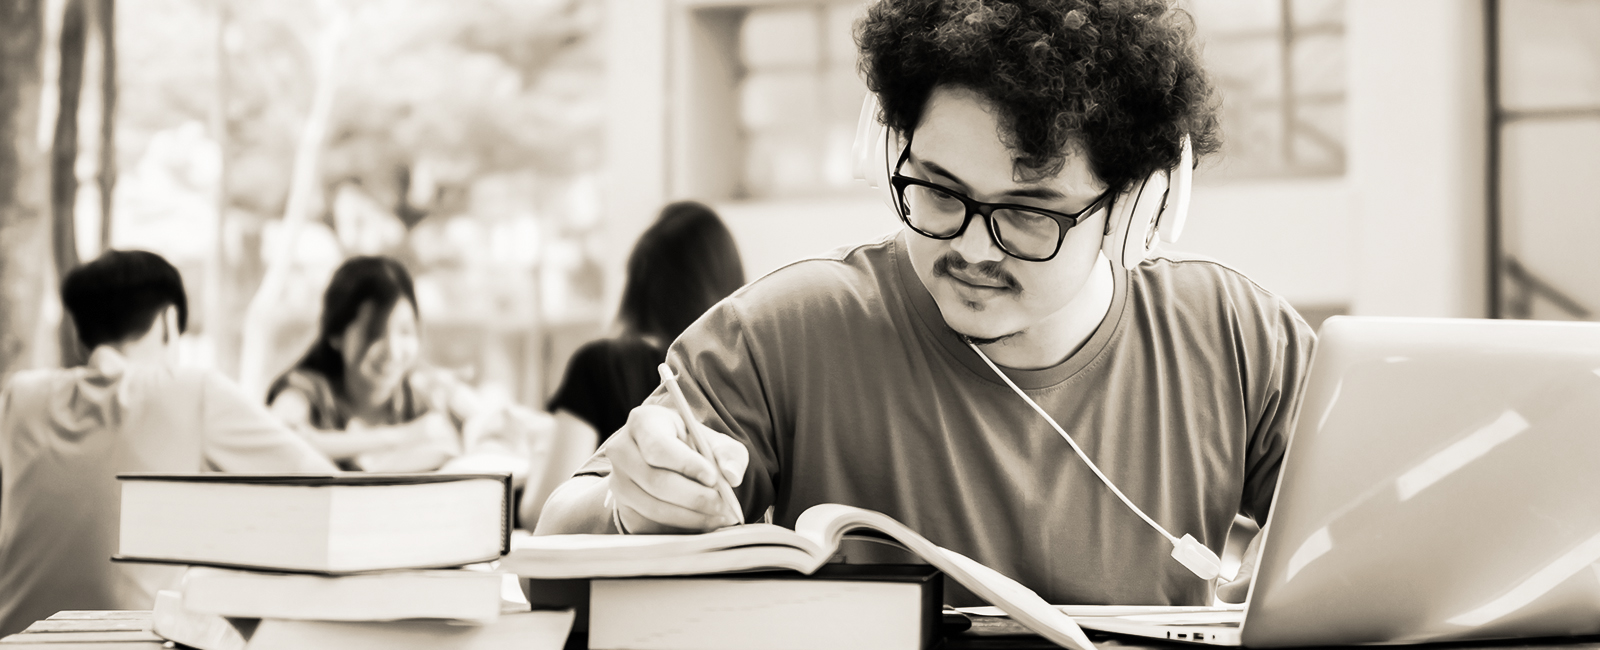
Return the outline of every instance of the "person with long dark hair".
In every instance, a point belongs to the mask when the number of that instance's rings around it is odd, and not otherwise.
[[[461,429],[468,415],[451,401],[460,392],[442,372],[419,371],[420,325],[412,279],[402,264],[388,257],[365,256],[348,259],[336,270],[325,293],[317,337],[304,356],[270,385],[267,400],[271,410],[343,469],[415,471],[436,469],[461,452]]]
[[[535,521],[544,497],[575,468],[626,421],[629,411],[647,398],[660,382],[656,367],[665,360],[668,346],[703,313],[745,284],[743,264],[733,237],[718,215],[708,206],[691,200],[665,205],[656,221],[639,237],[628,259],[625,283],[617,316],[616,335],[587,343],[576,351],[566,367],[563,380],[546,406],[556,416],[557,442],[566,449],[552,450],[553,460],[565,457],[567,466],[546,472],[547,490],[531,489],[523,504],[523,522]]]

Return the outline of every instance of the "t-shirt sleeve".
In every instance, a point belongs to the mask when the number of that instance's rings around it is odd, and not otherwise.
[[[1297,419],[1316,339],[1315,333],[1293,309],[1279,299],[1276,316],[1267,331],[1271,332],[1270,365],[1263,384],[1265,393],[1261,402],[1262,408],[1250,435],[1246,461],[1246,470],[1240,513],[1263,525],[1266,521],[1291,431]]]
[[[319,430],[330,431],[342,431],[346,425],[342,418],[328,382],[319,375],[295,367],[276,379],[269,389],[266,404],[270,408],[281,395],[291,392],[298,394],[307,402],[306,425]]]
[[[667,362],[678,376],[678,382],[695,416],[708,427],[742,442],[749,451],[750,459],[741,484],[734,490],[743,508],[746,521],[759,520],[774,501],[778,467],[773,423],[766,388],[772,384],[763,374],[761,364],[750,344],[750,337],[735,309],[725,302],[715,307],[683,333],[669,348]],[[613,435],[576,474],[607,476],[611,468],[605,449],[617,438]],[[644,403],[671,407],[670,396],[659,387]]]
[[[601,341],[593,341],[580,347],[568,362],[560,384],[547,404],[547,411],[567,410],[599,431],[602,427],[600,414],[605,407],[603,397],[610,389],[604,382],[603,373],[606,351]]]
[[[337,471],[335,466],[300,436],[290,431],[261,405],[245,396],[242,390],[217,373],[207,371],[202,380],[202,414],[204,430],[204,451],[207,462],[224,472],[329,473]]]

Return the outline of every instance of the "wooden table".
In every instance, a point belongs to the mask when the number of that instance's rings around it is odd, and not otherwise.
[[[151,611],[62,611],[44,620],[36,622],[20,633],[0,639],[0,650],[154,650],[173,647],[151,632]],[[1600,650],[1600,636],[1584,637],[1424,645],[1408,647],[1421,650]],[[963,634],[950,637],[935,650],[1058,650],[1057,646],[1036,635],[996,634]],[[1090,631],[1089,636],[1101,650],[1196,650],[1206,646],[1113,636]],[[577,633],[569,637],[565,650],[586,650],[588,635]]]

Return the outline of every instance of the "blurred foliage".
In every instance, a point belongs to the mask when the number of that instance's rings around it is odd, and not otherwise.
[[[274,369],[298,352],[328,274],[345,255],[383,253],[401,257],[416,274],[423,317],[435,325],[527,336],[539,324],[541,303],[577,285],[578,300],[598,301],[598,291],[583,291],[586,242],[594,232],[603,98],[599,0],[277,0],[120,0],[117,29],[122,74],[118,145],[122,168],[134,170],[117,189],[116,243],[161,251],[178,264],[196,297],[214,235],[217,182],[223,182],[227,197],[218,324],[199,328],[211,340],[213,364],[230,372],[237,357],[239,315],[254,293],[281,229],[297,145],[309,113],[316,82],[315,48],[325,29],[342,20],[347,26],[337,58],[337,89],[319,167],[311,226],[296,240],[292,278],[282,299],[282,323],[273,326],[282,344]],[[225,61],[226,137],[215,134],[219,52]],[[434,361],[461,368],[498,354],[487,348]],[[507,381],[518,396],[531,395],[533,388],[514,378]]]
[[[598,19],[595,4],[568,0],[469,0],[445,3],[415,0],[375,0],[353,5],[352,29],[341,52],[339,92],[322,166],[328,184],[353,178],[412,225],[436,202],[454,197],[475,179],[505,171],[530,169],[543,174],[568,175],[597,163],[599,57],[586,38]],[[281,163],[290,152],[311,95],[310,40],[318,26],[304,24],[317,13],[311,2],[239,3],[225,43],[235,70],[230,87],[230,155],[234,156],[229,190],[239,205],[275,212],[286,194],[288,166]]]
[[[350,14],[351,28],[339,56],[340,84],[321,168],[326,189],[352,179],[412,225],[426,212],[462,199],[473,180],[506,171],[530,171],[549,176],[571,176],[598,165],[601,60],[592,37],[599,24],[599,3],[586,0],[358,0],[334,5]],[[309,0],[283,0],[272,2],[226,2],[230,23],[222,39],[228,62],[227,183],[231,206],[274,219],[284,208],[295,142],[310,103],[314,80],[311,45],[328,18],[325,8]],[[208,123],[215,101],[216,19],[223,2],[216,0],[125,0],[119,7],[124,98],[118,141],[127,167],[134,167],[152,136],[191,121]]]

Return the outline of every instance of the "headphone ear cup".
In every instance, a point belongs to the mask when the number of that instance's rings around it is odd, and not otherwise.
[[[880,107],[875,94],[868,91],[863,102],[856,129],[856,135],[852,146],[854,179],[865,181],[868,187],[879,191],[881,200],[891,208],[897,209],[889,179],[891,159],[898,147],[898,137],[893,137],[889,129],[879,122]]]
[[[1171,180],[1166,204],[1156,224],[1163,240],[1168,243],[1176,243],[1181,235],[1187,219],[1191,194],[1194,163],[1192,149],[1189,138],[1186,134],[1182,141],[1179,165],[1170,173]]]
[[[1134,268],[1148,256],[1153,238],[1155,222],[1161,213],[1168,189],[1168,179],[1166,171],[1157,171],[1118,194],[1107,217],[1107,228],[1102,244],[1102,252],[1117,266],[1124,269]]]

